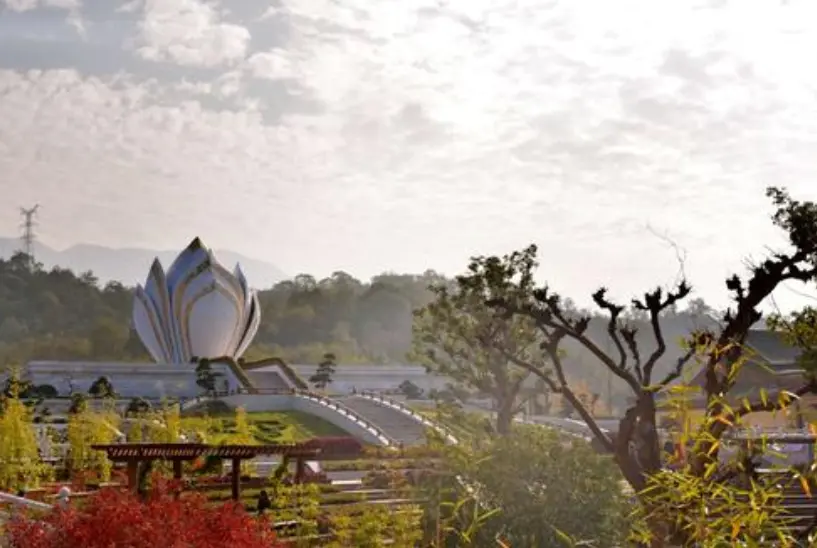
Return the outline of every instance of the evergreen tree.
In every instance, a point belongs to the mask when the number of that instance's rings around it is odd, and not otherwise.
[[[310,377],[309,381],[318,389],[323,390],[332,382],[332,378],[335,372],[336,362],[336,356],[332,353],[326,353],[323,358],[314,374]]]
[[[117,395],[111,382],[106,376],[101,376],[93,382],[88,391],[89,395],[95,398],[109,398],[111,399],[116,398]]]

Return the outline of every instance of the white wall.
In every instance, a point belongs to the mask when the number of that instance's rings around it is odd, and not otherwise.
[[[105,375],[111,382],[115,390],[124,398],[138,397],[155,398],[190,398],[201,394],[202,390],[196,383],[195,364],[170,365],[149,363],[75,362],[31,362],[23,369],[22,376],[36,385],[48,384],[54,386],[61,396],[69,395],[73,386],[73,392],[86,392],[95,380]],[[227,381],[227,390],[237,390],[240,384],[227,364],[212,363],[212,370],[221,375],[216,385],[219,390],[224,390],[223,381]]]

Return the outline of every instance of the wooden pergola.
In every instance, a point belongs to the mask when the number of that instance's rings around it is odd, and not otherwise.
[[[296,459],[295,483],[303,482],[306,470],[306,461],[316,458],[321,450],[299,444],[239,445],[212,445],[189,443],[120,443],[122,444],[92,445],[93,449],[107,452],[107,458],[113,462],[123,462],[127,464],[128,488],[134,491],[138,489],[139,464],[160,460],[172,462],[174,478],[179,479],[183,477],[182,466],[185,461],[192,461],[202,457],[214,457],[231,460],[231,478],[232,498],[239,501],[241,492],[241,461],[264,455],[281,455],[285,462]]]

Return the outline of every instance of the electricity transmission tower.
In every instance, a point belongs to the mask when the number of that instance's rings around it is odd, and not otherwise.
[[[36,216],[39,209],[39,204],[35,204],[32,208],[20,208],[20,213],[23,219],[21,226],[22,236],[21,234],[22,250],[26,255],[32,265],[34,261],[34,244],[36,237],[34,230],[36,224]]]

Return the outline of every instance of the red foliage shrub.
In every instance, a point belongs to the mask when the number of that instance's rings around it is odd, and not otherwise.
[[[332,437],[322,437],[310,439],[302,444],[305,448],[320,449],[321,451],[317,458],[350,457],[354,457],[363,454],[364,450],[363,444],[358,440],[352,437],[342,436],[336,436]]]
[[[280,547],[268,521],[248,515],[240,505],[229,503],[218,506],[209,505],[205,497],[197,494],[187,494],[177,499],[173,495],[176,484],[156,477],[149,500],[143,501],[132,493],[116,490],[104,490],[94,494],[80,509],[56,510],[40,519],[24,518],[8,523],[7,530],[11,545],[17,548],[253,548]]]

